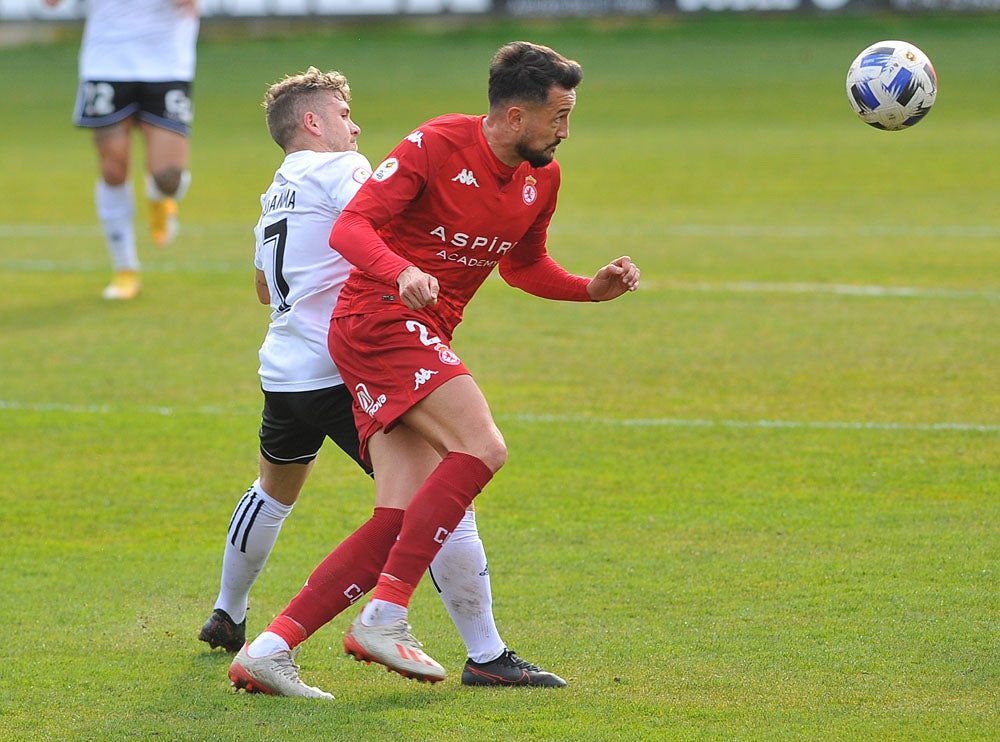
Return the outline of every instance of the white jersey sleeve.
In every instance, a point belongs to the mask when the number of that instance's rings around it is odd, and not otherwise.
[[[272,184],[261,197],[262,216],[255,227],[255,266],[265,273],[271,298],[271,323],[259,353],[261,385],[267,391],[306,391],[327,388],[344,383],[328,351],[327,338],[331,313],[352,266],[329,246],[329,234],[337,217],[371,173],[370,163],[358,152],[327,153],[300,151],[288,155],[276,173]]]
[[[190,9],[176,8],[174,0],[89,0],[79,59],[79,73],[82,80],[153,82],[182,81],[190,82],[194,80],[199,19]]]

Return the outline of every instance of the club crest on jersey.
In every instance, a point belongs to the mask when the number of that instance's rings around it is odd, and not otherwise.
[[[377,182],[383,182],[393,175],[398,170],[398,159],[391,157],[381,163],[371,176],[371,178]]]
[[[448,365],[459,365],[461,362],[458,356],[446,345],[441,343],[440,343],[435,346],[435,350],[438,352],[440,361]]]
[[[536,187],[537,181],[534,177],[529,175],[525,179],[525,183],[522,190],[522,199],[526,205],[531,205],[537,198],[537,191]]]

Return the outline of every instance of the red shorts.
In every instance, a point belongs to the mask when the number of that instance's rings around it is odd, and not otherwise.
[[[367,441],[379,428],[389,432],[410,408],[446,381],[469,372],[425,314],[404,310],[332,318],[328,339],[330,353],[354,399],[353,409],[359,436],[361,457],[368,463]]]

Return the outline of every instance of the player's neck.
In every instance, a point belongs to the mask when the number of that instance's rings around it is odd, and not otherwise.
[[[525,160],[517,153],[513,137],[505,127],[491,123],[490,117],[486,116],[482,122],[482,132],[487,145],[498,160],[511,168],[517,168]]]

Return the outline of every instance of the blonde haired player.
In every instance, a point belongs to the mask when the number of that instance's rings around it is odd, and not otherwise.
[[[189,142],[193,113],[190,90],[194,79],[199,21],[197,0],[89,0],[79,58],[79,86],[73,117],[78,126],[92,129],[100,169],[95,191],[96,209],[113,267],[113,278],[102,294],[106,300],[132,300],[141,289],[140,268],[134,226],[135,201],[129,178],[132,130],[137,127],[145,140],[145,191],[149,201],[150,229],[153,242],[162,247],[172,243],[177,231],[177,202],[185,195],[191,178],[188,170]],[[45,0],[50,7],[62,0]]]

